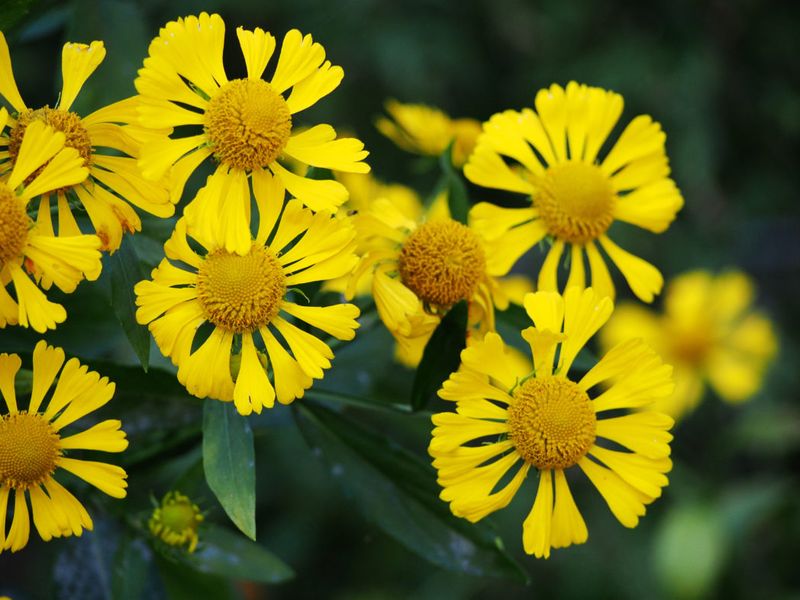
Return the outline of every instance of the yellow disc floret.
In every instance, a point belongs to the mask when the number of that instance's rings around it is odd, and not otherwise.
[[[161,505],[155,509],[148,523],[151,533],[166,543],[173,546],[181,546],[188,543],[188,551],[193,553],[198,543],[198,528],[204,518],[198,506],[192,502],[188,497],[176,491],[171,491],[164,498]]]
[[[15,162],[27,127],[33,121],[38,120],[65,134],[65,146],[76,149],[84,160],[84,166],[89,166],[92,156],[92,144],[91,139],[79,116],[76,113],[46,106],[39,109],[28,109],[19,114],[17,122],[10,135],[8,150],[13,162]]]
[[[22,412],[0,416],[0,486],[6,486],[15,489],[28,489],[42,483],[54,472],[57,460],[61,454],[59,437],[45,418],[38,414],[30,414]]]
[[[284,98],[265,81],[252,79],[231,80],[211,99],[205,115],[205,130],[216,158],[225,165],[245,170],[252,170],[265,167],[278,157],[289,139],[292,127],[291,112]]]
[[[531,378],[515,390],[513,395],[515,402],[509,406],[508,417],[509,435],[518,453],[529,463],[540,469],[564,469],[577,463],[588,451],[594,442],[596,433],[596,417],[587,394],[575,383],[560,377]]]
[[[600,236],[608,229],[614,219],[613,214],[616,201],[616,195],[608,178],[595,165],[578,161],[568,161],[548,168],[543,177],[538,183],[538,191],[534,198],[534,203],[551,234],[556,237],[570,243],[583,244]]]
[[[264,326],[277,316],[283,298],[286,292],[285,274],[275,254],[266,247],[254,245],[249,253],[243,256],[220,250],[210,253],[202,263],[198,271],[197,284],[197,295],[208,321],[225,330],[236,333],[250,332]]]
[[[0,267],[10,260],[21,255],[27,239],[30,220],[25,210],[25,206],[5,183],[0,182]]]
[[[425,223],[415,230],[404,243],[398,261],[399,270],[402,282],[427,304],[440,307],[448,307],[461,300],[470,299],[486,272],[486,257],[480,241],[475,233],[464,225],[452,220],[442,220]]]

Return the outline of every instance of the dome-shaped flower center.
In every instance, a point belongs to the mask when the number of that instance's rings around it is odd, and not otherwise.
[[[0,267],[10,260],[21,255],[27,239],[30,220],[26,213],[24,204],[5,183],[0,182]]]
[[[198,542],[198,528],[204,518],[198,506],[192,503],[188,497],[176,491],[171,491],[164,498],[161,505],[155,509],[149,521],[150,531],[169,545],[178,546],[189,543],[188,551],[193,552]]]
[[[433,306],[447,307],[461,300],[471,298],[486,271],[486,258],[480,241],[475,233],[464,225],[452,220],[441,220],[423,224],[411,233],[403,245],[398,262],[401,281],[424,302]]]
[[[197,282],[197,295],[208,320],[220,328],[236,333],[253,331],[266,325],[278,314],[281,302],[286,292],[286,287],[284,271],[277,258],[269,249],[254,244],[249,254],[242,256],[221,250],[210,253],[199,267]]]
[[[197,528],[197,522],[196,517],[198,513],[188,498],[183,497],[172,504],[163,506],[161,510],[161,522],[165,528],[173,532],[180,533],[189,530],[193,530]]]
[[[607,230],[613,221],[613,214],[616,201],[616,195],[608,178],[594,165],[578,161],[569,161],[549,167],[538,184],[539,188],[534,197],[534,203],[551,234],[567,242],[582,244],[597,238]]]
[[[20,113],[17,122],[10,135],[8,150],[14,164],[16,161],[25,131],[30,123],[36,120],[40,121],[65,134],[65,145],[78,151],[84,161],[84,166],[89,166],[92,156],[92,144],[91,139],[79,116],[75,113],[45,106],[39,109],[29,109]],[[28,179],[33,179],[37,173],[35,173]]]
[[[216,158],[225,165],[246,170],[253,170],[267,166],[278,157],[289,139],[292,127],[291,112],[284,98],[263,80],[240,79],[230,81],[211,99],[205,115],[205,131],[210,141]]]
[[[513,395],[516,402],[509,406],[508,419],[511,439],[518,453],[529,463],[540,469],[564,469],[577,463],[588,451],[594,442],[596,431],[596,417],[587,394],[575,383],[560,377],[531,378],[516,389]]]
[[[25,412],[0,416],[0,485],[16,489],[28,489],[43,482],[54,472],[57,460],[60,455],[60,438],[45,418],[38,414],[29,414]]]

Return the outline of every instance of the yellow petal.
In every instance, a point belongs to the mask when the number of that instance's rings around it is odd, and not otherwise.
[[[614,472],[597,464],[584,456],[578,464],[600,493],[614,515],[624,527],[633,528],[638,524],[639,518],[646,513],[645,502],[651,501],[651,499],[635,489],[624,481]]]
[[[349,304],[340,304],[323,307],[303,306],[288,302],[284,302],[281,306],[281,310],[341,340],[352,340],[355,336],[355,330],[360,326],[356,320],[361,313],[355,305]]]
[[[538,558],[549,558],[551,546],[552,520],[554,506],[552,474],[552,470],[543,470],[539,472],[540,478],[535,501],[531,511],[523,523],[523,545],[526,553],[534,555]]]
[[[29,538],[30,530],[30,517],[24,490],[16,488],[15,492],[14,515],[12,523],[7,535],[3,549],[10,550],[15,553],[26,546]]]
[[[260,414],[263,407],[272,408],[275,400],[275,391],[270,382],[264,367],[259,360],[253,340],[252,334],[246,333],[242,335],[241,365],[236,380],[233,395],[234,403],[240,415],[249,415],[254,411]]]
[[[564,242],[560,239],[555,239],[547,254],[540,270],[537,287],[540,291],[558,291],[558,284],[557,275],[558,267],[564,248]]]
[[[601,244],[611,259],[621,271],[632,291],[644,302],[652,302],[656,294],[660,293],[663,285],[663,278],[660,272],[652,265],[644,260],[629,253],[618,246],[605,235],[599,238]]]
[[[280,177],[290,194],[298,199],[311,209],[315,211],[328,211],[333,212],[348,199],[348,192],[342,184],[331,180],[314,180],[291,173],[277,162],[273,162],[269,166],[270,170],[278,177]]]
[[[528,195],[532,194],[534,190],[532,184],[514,173],[491,146],[481,139],[464,167],[464,176],[473,183],[486,187],[517,192]]]
[[[80,183],[85,180],[89,173],[88,169],[83,166],[84,160],[74,148],[64,148],[55,155],[35,178],[35,179],[26,186],[20,197],[27,200],[43,193]]]
[[[8,45],[2,31],[0,31],[0,96],[4,97],[16,112],[21,112],[27,109],[27,108],[19,93],[13,73]]]
[[[43,121],[35,120],[27,126],[11,175],[6,182],[10,189],[15,189],[35,171],[64,147],[65,138],[64,134],[46,125]]]
[[[57,374],[63,365],[65,357],[65,353],[63,349],[48,345],[42,340],[37,343],[34,349],[33,356],[33,368],[35,375],[33,381],[30,403],[28,409],[30,413],[38,413],[45,395],[52,385]]]
[[[312,385],[313,379],[304,372],[297,360],[293,359],[267,328],[261,328],[260,333],[273,367],[273,375],[277,400],[282,404],[289,404],[294,400],[303,396],[305,391]]]
[[[369,172],[369,165],[363,162],[369,152],[363,150],[363,143],[354,138],[346,138],[336,139],[336,133],[330,125],[317,125],[290,138],[284,148],[284,152],[290,156],[302,162],[316,167],[349,172],[360,173]]]
[[[629,194],[621,196],[615,206],[614,213],[615,219],[627,222],[649,230],[655,233],[661,233],[667,229],[683,205],[683,197],[672,179],[664,178],[640,187]]]
[[[126,481],[127,475],[123,469],[117,466],[101,462],[83,460],[61,457],[58,461],[58,466],[63,468],[112,497],[117,498],[124,498],[126,494],[127,483]]]
[[[567,160],[566,138],[567,110],[566,95],[564,89],[556,84],[552,84],[549,89],[540,90],[537,94],[535,100],[535,108],[552,145],[556,161],[561,162]]]
[[[19,324],[24,327],[29,326],[39,333],[43,333],[49,329],[54,329],[58,323],[64,322],[67,316],[64,308],[59,304],[50,302],[45,295],[29,278],[19,267],[11,269],[11,276],[13,280],[19,306]]]
[[[128,447],[128,443],[125,432],[121,428],[121,422],[118,420],[105,420],[82,432],[61,439],[60,446],[63,449],[75,449],[96,450],[106,452],[122,452]]]
[[[562,344],[559,361],[565,374],[568,371],[578,353],[588,341],[606,322],[613,311],[613,304],[608,297],[600,298],[592,288],[584,289],[573,287],[566,290],[564,297],[564,332],[566,339]]]
[[[69,42],[64,45],[62,51],[62,74],[63,84],[58,109],[68,111],[78,94],[84,83],[104,59],[106,52],[102,41],[93,41],[89,45]]]
[[[311,75],[323,62],[325,58],[325,50],[319,43],[315,43],[310,33],[304,36],[297,29],[291,29],[285,36],[283,40],[277,66],[272,80],[271,85],[276,92],[281,93]]]
[[[342,80],[344,74],[342,68],[338,66],[331,66],[330,61],[325,61],[320,68],[294,86],[286,103],[293,115],[313,105],[338,87]]]
[[[636,453],[649,458],[658,459],[669,456],[670,452],[669,443],[673,437],[668,430],[674,425],[674,420],[665,414],[652,411],[645,411],[607,419],[599,419],[597,423],[597,435],[617,443]]]
[[[253,30],[247,30],[241,27],[237,27],[236,31],[247,69],[247,75],[249,79],[260,79],[268,62],[274,51],[276,46],[276,40],[271,34],[258,27]]]
[[[19,356],[15,354],[8,354],[4,353],[0,355],[0,393],[3,397],[8,407],[8,412],[15,415],[18,411],[15,386],[15,378],[18,371],[21,366],[21,360]]]
[[[555,488],[555,503],[551,528],[550,545],[554,548],[560,548],[567,547],[573,544],[584,544],[588,538],[588,532],[584,521],[574,501],[563,470],[554,470]]]
[[[233,333],[215,328],[205,342],[193,353],[184,359],[179,365],[177,376],[179,380],[191,394],[200,398],[208,397],[223,401],[232,401],[234,386],[230,371],[231,348],[233,339]]]

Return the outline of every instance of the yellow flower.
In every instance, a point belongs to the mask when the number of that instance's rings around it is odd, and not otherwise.
[[[82,279],[96,280],[101,271],[100,239],[95,235],[82,235],[79,231],[55,237],[47,222],[40,217],[34,224],[27,213],[28,204],[36,196],[83,180],[87,173],[82,157],[75,148],[65,148],[65,135],[39,121],[34,121],[27,128],[12,166],[9,162],[0,165],[0,329],[10,324],[31,327],[40,333],[53,328],[66,319],[66,310],[59,304],[49,301],[44,293],[28,276],[26,269],[43,289],[48,289],[54,284],[61,290],[68,293],[73,291]],[[0,108],[0,131],[4,127],[8,114],[4,108]],[[14,289],[14,298],[6,289],[12,282]]]
[[[101,462],[70,458],[66,454],[72,450],[93,450],[105,452],[122,452],[128,445],[119,420],[105,420],[85,430],[63,437],[63,429],[106,404],[113,397],[115,385],[72,358],[65,363],[65,352],[40,340],[33,351],[33,385],[27,410],[20,410],[15,391],[15,379],[21,365],[21,358],[15,354],[0,354],[0,391],[9,412],[0,413],[0,550],[18,551],[26,545],[29,538],[31,517],[26,497],[30,498],[33,522],[41,538],[46,542],[55,537],[81,535],[84,529],[93,529],[92,520],[82,504],[53,477],[58,468],[64,469],[115,498],[126,497],[126,472],[117,466]],[[10,528],[6,530],[9,498],[14,493],[13,517]],[[45,402],[45,397],[57,378],[55,389]]]
[[[483,341],[472,344],[461,353],[462,367],[443,384],[439,397],[456,402],[457,411],[433,415],[434,431],[429,449],[442,491],[440,495],[455,515],[475,522],[509,504],[530,472],[538,475],[538,489],[532,510],[523,523],[523,543],[526,553],[548,557],[551,549],[586,542],[589,533],[571,494],[564,471],[577,465],[597,489],[616,518],[626,527],[635,528],[647,505],[660,496],[671,468],[670,449],[672,418],[648,409],[652,402],[673,392],[671,369],[639,339],[619,343],[576,383],[567,376],[578,352],[611,315],[614,306],[608,297],[601,298],[591,289],[571,288],[562,296],[552,291],[526,295],[525,307],[534,324],[520,333],[531,347],[534,371],[521,371],[508,360],[509,349],[497,333],[488,333]],[[596,385],[610,381],[608,389],[596,395]],[[635,408],[640,412],[619,414]]]
[[[152,273],[152,281],[139,282],[134,288],[137,295],[137,321],[148,325],[161,351],[178,366],[178,379],[193,395],[234,402],[241,415],[273,406],[275,398],[283,404],[303,396],[305,390],[331,366],[332,352],[325,342],[292,323],[299,320],[341,340],[353,339],[360,310],[354,305],[310,306],[292,303],[293,286],[339,277],[352,270],[356,262],[353,228],[325,211],[314,214],[297,200],[290,200],[281,213],[285,191],[281,179],[262,169],[251,174],[259,216],[257,233],[254,237],[248,228],[237,230],[230,225],[237,210],[244,210],[237,193],[249,185],[244,171],[216,172],[197,196],[202,205],[219,208],[220,218],[197,222],[181,219],[165,247],[166,257]],[[272,384],[267,376],[267,362],[271,363]],[[205,340],[192,352],[194,339]],[[280,340],[286,343],[294,356],[289,354]]]
[[[702,400],[706,380],[723,400],[732,403],[744,402],[761,389],[766,370],[777,351],[777,341],[770,319],[751,308],[755,289],[751,279],[741,272],[732,271],[716,276],[704,271],[693,271],[678,276],[669,283],[665,294],[663,314],[657,314],[630,303],[622,304],[599,337],[602,345],[607,348],[626,338],[633,336],[641,337],[675,367],[676,392],[656,403],[657,408],[677,419],[693,409]]]
[[[150,135],[136,125],[135,99],[129,98],[102,108],[82,118],[70,109],[82,86],[104,59],[105,49],[102,42],[94,41],[90,44],[66,43],[62,52],[63,86],[56,106],[33,109],[26,106],[20,95],[12,72],[9,52],[5,37],[0,32],[0,93],[16,111],[15,118],[10,121],[10,132],[0,128],[0,162],[10,161],[12,167],[19,159],[19,149],[26,130],[33,122],[43,122],[66,135],[66,145],[78,152],[88,172],[79,180],[37,192],[41,197],[38,209],[40,227],[53,231],[50,202],[55,202],[58,215],[58,235],[74,236],[82,233],[73,215],[73,207],[80,206],[86,211],[94,230],[102,241],[102,250],[113,251],[119,247],[124,229],[132,233],[141,229],[140,219],[130,204],[159,217],[170,217],[175,211],[165,187],[142,178],[136,165],[141,140]]]
[[[420,104],[403,104],[393,100],[387,100],[385,107],[391,118],[381,117],[376,122],[377,129],[402,149],[411,153],[434,156],[440,156],[452,142],[453,146],[452,161],[455,166],[461,167],[472,152],[481,130],[481,124],[472,118],[452,119],[442,111],[436,108]]]
[[[623,221],[659,234],[666,230],[683,204],[682,196],[670,176],[670,169],[664,146],[666,137],[660,126],[648,116],[638,116],[631,121],[603,159],[599,161],[598,154],[622,112],[623,98],[615,93],[570,82],[565,90],[557,85],[540,91],[535,98],[536,113],[530,109],[495,114],[484,126],[476,148],[464,169],[465,177],[478,185],[521,193],[530,197],[531,207],[510,209],[480,202],[474,209],[475,226],[490,239],[501,241],[511,263],[549,235],[552,242],[538,277],[538,290],[559,290],[557,268],[565,249],[569,248],[570,273],[565,287],[586,285],[586,258],[592,285],[599,293],[613,298],[614,286],[599,245],[620,270],[635,294],[644,301],[651,302],[663,285],[662,275],[654,266],[617,246],[606,232],[615,221]]]
[[[494,307],[506,309],[509,302],[496,278],[506,273],[504,263],[491,253],[480,235],[471,228],[450,218],[446,196],[441,194],[424,213],[420,205],[410,205],[405,211],[385,197],[375,200],[367,211],[353,218],[359,235],[359,254],[363,256],[350,281],[346,295],[353,297],[362,276],[372,276],[372,292],[379,316],[400,345],[399,358],[404,364],[413,365],[419,358],[425,345],[444,314],[456,303],[464,299],[470,303],[470,329],[479,335],[494,329]]]
[[[149,520],[148,525],[151,533],[167,544],[173,546],[179,546],[188,545],[187,551],[190,553],[194,552],[198,543],[198,529],[204,518],[198,506],[186,496],[177,491],[169,491],[162,500],[161,505],[155,508]]]
[[[170,137],[162,135],[145,145],[139,162],[145,176],[157,179],[171,171],[173,200],[180,198],[186,180],[205,159],[213,155],[220,171],[269,172],[280,179],[292,195],[314,210],[334,210],[347,199],[347,190],[334,180],[313,180],[292,172],[280,163],[286,157],[312,166],[340,171],[367,172],[369,167],[363,160],[368,154],[359,140],[351,138],[336,139],[336,133],[330,125],[319,125],[297,132],[293,117],[337,88],[343,77],[342,69],[325,60],[325,50],[309,36],[292,29],[285,35],[273,76],[269,82],[261,78],[276,47],[275,37],[259,28],[252,30],[237,28],[237,35],[247,68],[247,78],[228,80],[222,61],[225,25],[220,15],[203,13],[167,23],[153,41],[135,84],[140,96],[140,123],[146,127],[161,129],[194,127],[197,131],[194,135]],[[249,206],[249,197],[241,200]]]

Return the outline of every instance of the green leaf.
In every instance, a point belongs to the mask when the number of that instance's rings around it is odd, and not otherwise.
[[[245,535],[254,540],[256,532],[255,525],[255,466],[253,436],[248,420],[237,413],[232,403],[226,403],[207,398],[204,405],[203,428],[203,462],[207,483],[232,521]]]
[[[194,600],[206,598],[212,598],[216,600],[231,600],[238,599],[239,595],[235,594],[231,583],[225,578],[199,573],[193,569],[179,563],[158,557],[156,562],[168,600]]]
[[[460,352],[465,348],[468,312],[468,305],[464,300],[453,306],[437,327],[426,346],[420,363],[417,369],[411,395],[411,405],[414,410],[420,410],[424,408],[450,374],[458,369],[460,358]]]
[[[453,141],[447,148],[440,156],[440,165],[445,183],[448,196],[448,202],[451,218],[461,223],[466,223],[470,205],[466,186],[463,179],[459,173],[454,169],[452,161]]]
[[[151,553],[144,541],[138,538],[126,536],[122,538],[115,554],[111,585],[112,599],[117,600],[137,600],[145,597],[151,558]]]
[[[0,31],[7,32],[17,23],[30,12],[31,8],[36,4],[37,0],[4,0],[0,14]]]
[[[149,363],[150,341],[150,334],[147,328],[137,323],[135,315],[136,311],[134,285],[146,277],[130,238],[127,235],[123,237],[121,246],[109,259],[111,275],[111,296],[112,308],[144,370],[147,371]]]
[[[202,527],[198,533],[200,542],[194,553],[184,555],[184,562],[199,572],[227,577],[236,580],[245,580],[266,583],[277,583],[294,578],[294,571],[279,558],[260,545],[217,525],[209,524]]]
[[[451,515],[446,504],[438,499],[438,487],[435,481],[435,473],[430,465],[380,435],[313,403],[298,404],[296,414],[301,431],[315,454],[319,452],[330,464],[332,472],[368,519],[405,546],[429,562],[447,570],[475,575],[527,581],[527,576],[503,549],[501,542],[485,524],[472,524]]]

